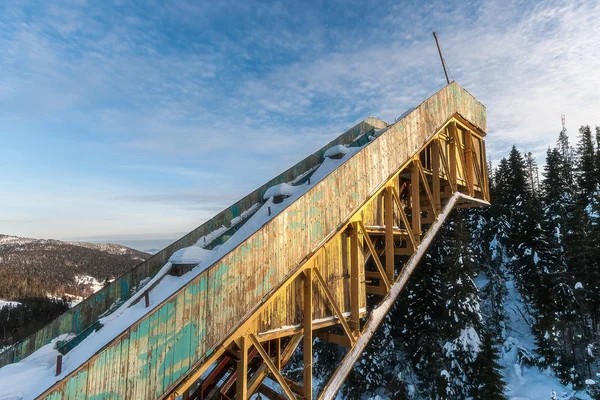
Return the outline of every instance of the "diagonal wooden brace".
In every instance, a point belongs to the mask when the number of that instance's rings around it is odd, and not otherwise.
[[[263,359],[265,363],[278,382],[289,399],[290,400],[296,400],[296,396],[290,388],[285,379],[280,372],[273,363],[270,357],[263,347],[254,334],[250,333],[249,337],[251,341]]]
[[[352,345],[355,345],[356,340],[348,324],[334,298],[326,284],[320,272],[317,268],[314,268],[313,271],[319,286],[324,292],[326,297],[333,309],[340,322],[345,333],[348,337]]]
[[[401,217],[402,221],[406,228],[410,239],[414,249],[416,250],[417,244],[416,245],[416,240],[414,234],[410,228],[410,222],[409,222],[405,212],[404,211],[403,206],[400,200],[395,188],[394,187],[393,193],[393,197],[399,210],[399,213]]]
[[[372,255],[378,270],[385,285],[387,291],[389,291],[391,285],[383,266],[378,256],[374,246],[361,219],[358,223],[364,235],[364,239]]]
[[[421,162],[419,158],[416,158],[414,162],[417,164],[418,169],[429,201],[435,217],[437,218],[438,214],[435,205],[432,193],[429,186],[423,167]]]

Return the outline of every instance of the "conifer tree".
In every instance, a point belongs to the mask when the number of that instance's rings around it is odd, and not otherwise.
[[[535,300],[536,318],[534,333],[536,337],[537,352],[541,355],[542,364],[552,367],[564,383],[572,382],[577,379],[574,369],[577,362],[574,347],[577,335],[578,306],[573,291],[573,279],[567,268],[563,239],[565,228],[565,222],[570,217],[568,205],[571,197],[570,184],[564,179],[572,175],[570,163],[564,156],[560,146],[565,146],[566,137],[564,129],[559,140],[559,147],[552,150],[548,149],[542,186],[543,190],[542,199],[543,211],[541,239],[536,251],[539,256],[543,269],[537,296]]]
[[[576,172],[576,178],[581,198],[581,206],[583,206],[590,203],[593,195],[596,193],[598,180],[596,169],[596,151],[594,147],[591,129],[589,125],[580,127],[580,136],[577,148],[577,152],[578,160]]]
[[[504,394],[506,385],[500,372],[502,366],[498,363],[499,357],[497,351],[494,346],[493,334],[485,329],[482,336],[481,349],[475,362],[475,375],[473,384],[472,399],[501,400],[507,399]]]

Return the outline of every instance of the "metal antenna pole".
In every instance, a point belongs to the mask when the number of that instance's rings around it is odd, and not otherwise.
[[[439,54],[442,64],[446,79],[448,84],[450,83],[450,82],[446,68],[445,62],[443,57],[436,32],[433,32],[433,36],[434,36]]]

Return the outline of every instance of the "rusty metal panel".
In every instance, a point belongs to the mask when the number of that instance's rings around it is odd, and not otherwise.
[[[152,398],[161,394],[172,380],[163,376],[174,365],[193,365],[206,356],[237,327],[268,292],[268,288],[277,286],[298,267],[304,258],[313,251],[366,201],[455,114],[459,114],[484,131],[485,127],[485,108],[456,84],[452,83],[434,95],[331,173],[329,177],[316,184],[304,195],[285,209],[249,238],[170,298],[158,306],[131,329],[128,360],[127,382],[129,398]],[[177,305],[191,298],[190,316],[184,311],[182,325],[188,326],[190,339],[201,337],[196,343],[191,342],[189,354],[185,355],[185,344],[178,350],[184,360],[165,361],[166,353],[175,347],[181,331],[170,334],[164,324],[177,325]],[[337,256],[341,243],[334,243],[318,254],[314,262],[326,269],[326,277],[330,286],[343,287],[345,280],[340,278],[344,268]],[[267,313],[272,323],[289,322],[295,315],[297,289],[284,294],[282,301],[276,302],[280,309],[270,308]],[[321,300],[325,294],[315,292],[315,303],[322,314],[328,306]],[[335,291],[340,305],[347,309],[342,289]],[[93,361],[110,354],[110,346],[88,363],[97,368]],[[250,275],[261,277],[263,281],[246,279]],[[195,295],[202,299],[196,307]],[[177,374],[186,373],[179,366]],[[194,330],[205,334],[193,334]],[[73,375],[64,380],[75,379]],[[132,363],[132,357],[139,359]]]

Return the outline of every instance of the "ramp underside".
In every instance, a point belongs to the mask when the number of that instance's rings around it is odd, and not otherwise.
[[[366,328],[359,317],[371,314],[366,294],[382,295],[386,300],[402,275],[405,282],[412,269],[405,268],[426,245],[424,233],[433,226],[448,206],[470,206],[479,200],[489,200],[483,136],[485,132],[485,108],[455,82],[438,92],[359,151],[221,259],[132,325],[80,366],[63,374],[40,398],[73,398],[148,399],[190,394],[189,390],[209,367],[233,351],[235,363],[241,362],[235,386],[229,386],[238,398],[246,398],[251,390],[257,390],[268,371],[280,381],[269,360],[272,354],[271,341],[286,338],[288,345],[298,345],[298,335],[304,335],[304,349],[310,346],[313,328],[320,335],[355,349]],[[289,397],[292,386],[306,398],[311,397],[310,382],[305,379],[303,386],[279,382]],[[248,373],[248,354],[265,362]],[[331,384],[328,393],[334,393],[340,385]],[[340,372],[336,382],[342,380],[346,372]],[[339,331],[326,330],[334,324]],[[269,343],[267,350],[259,343]]]

